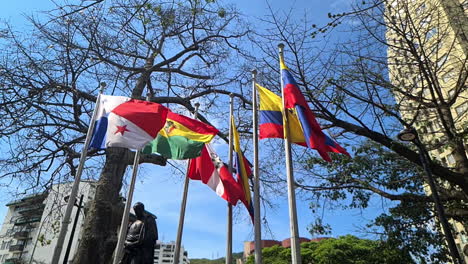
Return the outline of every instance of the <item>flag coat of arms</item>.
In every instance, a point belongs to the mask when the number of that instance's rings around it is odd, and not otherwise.
[[[210,144],[206,144],[202,149],[201,156],[194,159],[190,159],[187,172],[187,177],[194,180],[200,180],[205,184],[207,184],[219,196],[224,199],[232,205],[236,205],[238,200],[242,195],[243,192],[234,178],[227,167],[211,147]]]
[[[91,148],[100,149],[104,149],[108,147],[123,147],[133,149],[140,149],[155,138],[165,123],[168,111],[167,108],[159,104],[130,98],[122,96],[101,95],[97,106],[96,123],[90,145]]]
[[[214,127],[194,119],[181,115],[169,111],[164,128],[161,129],[155,140],[145,147],[143,151],[145,153],[152,153],[156,152],[169,159],[188,159],[200,156],[205,143],[209,143],[219,131]]]

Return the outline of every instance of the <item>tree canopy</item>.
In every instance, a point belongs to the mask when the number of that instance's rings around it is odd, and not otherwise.
[[[324,239],[318,242],[307,242],[301,243],[301,251],[302,263],[333,264],[368,264],[375,263],[398,264],[408,264],[415,263],[408,252],[391,246],[383,241],[377,241],[365,239],[360,239],[351,235],[348,235],[335,238]],[[291,258],[291,252],[290,248],[286,248],[277,245],[262,249],[263,259],[264,263],[279,264],[289,263]],[[254,257],[252,254],[247,260],[247,264],[254,264]]]

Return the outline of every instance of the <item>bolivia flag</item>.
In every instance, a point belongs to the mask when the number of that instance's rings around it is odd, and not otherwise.
[[[201,155],[201,151],[205,143],[209,143],[218,132],[216,128],[191,118],[170,112],[167,115],[166,123],[164,127],[150,144],[146,146],[143,152],[147,154],[156,152],[169,159],[189,159],[197,157]]]

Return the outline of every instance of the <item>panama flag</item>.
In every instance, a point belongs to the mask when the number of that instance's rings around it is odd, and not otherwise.
[[[140,149],[155,138],[165,123],[168,111],[167,108],[159,104],[146,101],[138,100],[122,96],[101,95],[97,110],[96,124],[90,144],[90,148],[100,149],[104,149],[108,147],[121,147],[133,149]]]

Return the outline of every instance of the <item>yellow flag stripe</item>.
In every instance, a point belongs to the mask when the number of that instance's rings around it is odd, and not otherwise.
[[[259,109],[260,111],[264,110],[269,111],[281,111],[282,107],[282,102],[281,98],[269,90],[257,84],[255,84],[259,92],[259,100],[260,104]]]
[[[174,136],[182,136],[187,138],[188,139],[195,141],[207,143],[211,141],[215,135],[211,134],[201,134],[193,131],[176,121],[167,118],[166,122],[166,126],[162,129],[160,130],[159,134],[164,137],[168,138]]]

